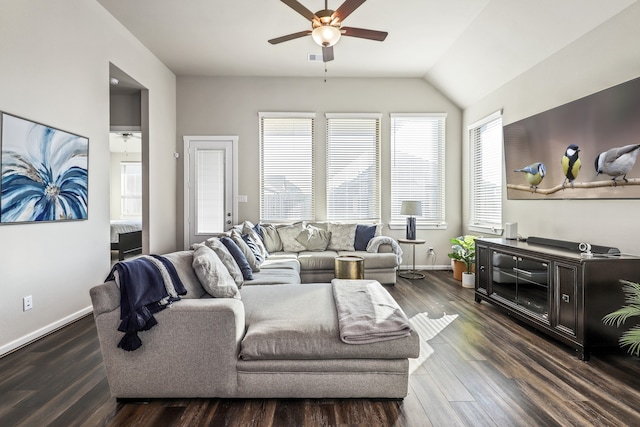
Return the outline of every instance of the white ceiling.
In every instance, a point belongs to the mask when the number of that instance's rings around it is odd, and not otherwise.
[[[384,43],[344,36],[334,47],[335,60],[327,64],[327,77],[421,77],[432,83],[460,107],[469,106],[631,5],[637,0],[407,0],[398,1],[368,0],[344,20],[344,25],[389,32]],[[276,45],[268,44],[267,39],[309,29],[311,23],[279,0],[97,0],[178,76],[290,76],[323,77],[324,64],[306,60],[309,53],[320,54],[322,50],[308,36]],[[324,8],[323,0],[298,0],[313,13]],[[329,0],[328,8],[336,10],[343,0]]]

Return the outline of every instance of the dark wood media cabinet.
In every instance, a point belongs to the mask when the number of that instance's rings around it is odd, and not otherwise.
[[[475,301],[479,303],[484,300],[496,305],[512,316],[559,340],[575,349],[580,360],[588,360],[592,350],[618,347],[618,340],[624,328],[605,325],[602,321],[602,317],[624,305],[624,296],[619,279],[640,282],[640,256],[595,254],[587,257],[578,251],[559,247],[495,238],[476,239],[476,270]]]

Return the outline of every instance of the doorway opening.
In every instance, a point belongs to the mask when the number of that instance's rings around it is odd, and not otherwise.
[[[114,65],[110,63],[110,130],[109,134],[110,154],[110,219],[111,263],[142,253],[148,253],[148,170],[148,91],[134,79]]]

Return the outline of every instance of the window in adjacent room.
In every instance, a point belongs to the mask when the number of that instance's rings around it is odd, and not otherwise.
[[[445,188],[444,183],[445,139],[445,128],[446,114],[391,114],[391,223],[398,227],[406,223],[406,217],[400,214],[402,201],[417,200],[422,202],[422,216],[416,218],[418,226],[427,227],[445,227]]]
[[[472,230],[500,234],[502,227],[502,176],[503,164],[502,147],[503,143],[502,130],[502,117],[499,111],[469,126],[470,158],[471,171],[470,176],[470,222],[469,226]]]
[[[120,167],[121,171],[121,218],[142,218],[142,166],[141,162],[122,162]]]
[[[278,222],[306,220],[314,220],[313,177],[313,134],[315,113],[260,113],[260,211],[260,220],[264,222]]]
[[[370,221],[375,222],[380,220],[380,172],[379,168],[380,148],[380,114],[337,114],[327,113],[326,117],[327,121],[327,149],[326,153],[327,181],[326,185],[327,199],[327,219],[334,220]]]

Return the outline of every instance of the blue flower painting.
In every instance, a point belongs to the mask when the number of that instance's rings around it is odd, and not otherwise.
[[[71,220],[87,219],[88,205],[88,139],[83,137],[3,113],[2,119],[0,223],[8,223]]]

